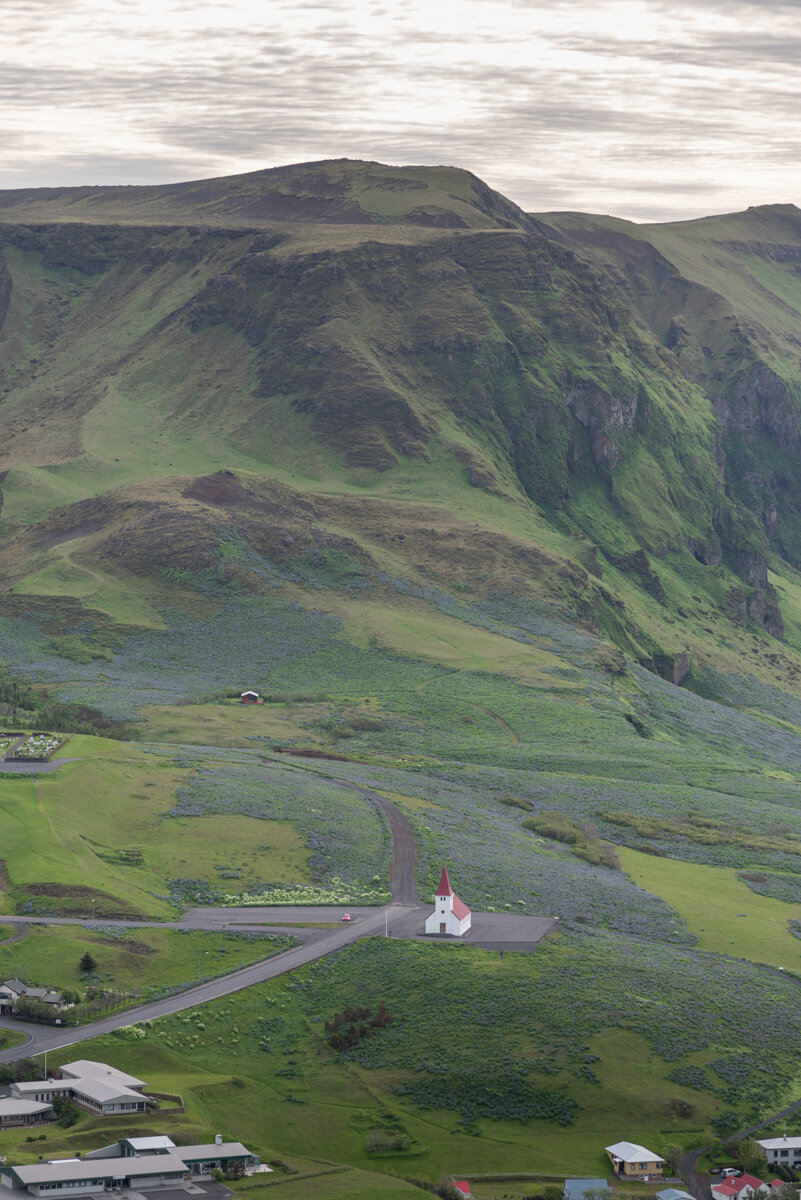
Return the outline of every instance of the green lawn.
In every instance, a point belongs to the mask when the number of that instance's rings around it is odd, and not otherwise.
[[[787,920],[801,918],[801,906],[757,894],[738,878],[736,869],[697,864],[645,854],[622,847],[619,856],[625,870],[638,885],[666,900],[685,920],[689,930],[698,936],[700,948],[731,955],[757,963],[766,963],[801,973],[801,941],[789,932]]]
[[[15,1030],[0,1028],[0,1049],[8,1049],[14,1046],[22,1044],[26,1039],[27,1036]]]
[[[687,1091],[669,1079],[672,1064],[655,1052],[650,1039],[600,1015],[600,1026],[576,1014],[563,1024],[575,989],[576,947],[558,945],[533,955],[498,955],[473,948],[405,945],[377,939],[360,949],[345,952],[323,968],[310,968],[147,1027],[85,1042],[81,1053],[138,1074],[159,1090],[181,1092],[187,1104],[186,1122],[253,1145],[266,1158],[309,1154],[354,1168],[438,1180],[443,1169],[457,1173],[503,1171],[605,1174],[604,1145],[625,1133],[659,1149],[669,1140],[691,1145],[699,1140],[720,1102],[710,1093]],[[413,1065],[421,1060],[433,1065],[432,1080],[445,1068],[448,1087],[471,1095],[473,1071],[480,1096],[486,1085],[515,1104],[514,1064],[522,1063],[536,1086],[568,1092],[578,1103],[574,1123],[565,1127],[547,1119],[479,1118],[474,1122],[446,1107],[420,1107],[409,1095],[396,1094],[397,1085],[420,1078]],[[384,996],[400,1020],[369,1040],[370,1061],[334,1054],[323,1039],[323,1021],[349,1001],[375,1003]],[[410,1139],[407,1151],[371,1154],[368,1140],[372,1130],[402,1131]],[[454,977],[461,985],[448,1002],[458,1016],[466,1005],[463,1027],[441,1025],[430,997],[447,996]],[[586,947],[588,973],[598,978],[605,951]],[[75,1056],[70,1049],[47,1056],[50,1066]],[[598,998],[598,1012],[604,1014],[611,1003],[606,993]],[[688,1111],[680,1114],[674,1104],[688,1097]],[[664,979],[670,979],[676,964],[666,963]],[[493,1083],[481,1083],[485,1069]],[[447,1076],[449,1061],[458,1069]],[[160,1128],[161,1117],[148,1119]]]
[[[82,976],[78,961],[88,951],[97,964],[95,973],[104,988],[148,996],[161,989],[192,984],[200,977],[215,976],[270,956],[286,947],[291,939],[244,935],[231,932],[224,933],[143,928],[135,930],[88,930],[82,926],[33,926],[22,940],[0,947],[0,978],[18,977],[30,985],[82,991],[90,985]]]
[[[233,864],[259,878],[280,882],[308,882],[308,850],[295,830],[286,822],[266,821],[236,813],[161,819],[175,804],[177,790],[192,773],[166,758],[155,756],[132,744],[77,735],[70,741],[69,754],[79,759],[37,779],[8,775],[0,779],[0,846],[10,886],[0,893],[0,912],[24,911],[32,903],[38,911],[90,914],[94,898],[96,915],[169,917],[176,911],[167,899],[172,878],[198,878],[220,883],[219,868]],[[226,881],[226,890],[235,892],[237,883]]]

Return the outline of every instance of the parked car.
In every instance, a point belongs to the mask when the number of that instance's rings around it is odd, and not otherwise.
[[[723,1167],[720,1172],[721,1176],[725,1178],[734,1177],[741,1177],[743,1174],[743,1170],[735,1167]]]
[[[341,918],[343,922],[350,922],[352,918],[351,917],[350,913],[345,913]]]

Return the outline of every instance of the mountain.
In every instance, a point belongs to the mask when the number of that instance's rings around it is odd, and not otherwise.
[[[791,1046],[801,1037],[798,981],[801,886],[801,500],[797,467],[801,421],[801,212],[783,204],[683,224],[637,225],[597,214],[526,214],[466,171],[337,160],[162,187],[38,189],[0,193],[0,741],[10,754],[21,730],[74,732],[60,767],[38,777],[0,774],[0,953],[6,973],[73,990],[87,945],[103,979],[183,987],[245,952],[252,933],[46,925],[49,915],[163,921],[196,904],[318,903],[351,909],[383,902],[392,884],[385,802],[397,805],[413,836],[417,896],[428,902],[444,865],[472,910],[559,917],[561,929],[532,955],[372,937],[298,973],[170,1018],[119,1030],[82,1051],[182,1092],[186,1111],[156,1118],[178,1143],[207,1141],[217,1128],[246,1139],[282,1174],[310,1172],[321,1195],[414,1195],[452,1171],[601,1175],[608,1167],[602,1146],[629,1136],[662,1155],[769,1119],[798,1095]],[[340,1052],[338,1031],[357,1005],[397,1018]],[[15,1154],[77,1154],[96,1137],[87,1114],[73,1130]],[[21,939],[3,921],[22,913],[41,917]],[[246,687],[264,703],[240,705]]]
[[[129,623],[120,595],[131,574],[163,604],[167,569],[190,574],[220,561],[217,530],[235,528],[253,550],[293,557],[264,493],[281,486],[280,519],[325,546],[346,545],[357,560],[418,583],[434,573],[442,587],[521,590],[563,607],[641,662],[679,681],[693,664],[749,672],[794,689],[798,678],[799,450],[801,213],[790,205],[672,225],[646,226],[578,214],[527,215],[468,173],[451,168],[396,168],[342,159],[175,186],[30,189],[0,194],[0,410],[3,416],[0,582],[12,613],[32,604],[67,621]],[[241,566],[237,586],[259,589],[258,578]]]

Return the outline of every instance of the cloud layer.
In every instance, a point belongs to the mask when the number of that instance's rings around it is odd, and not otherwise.
[[[451,163],[469,168],[529,210],[572,209],[603,211],[642,220],[688,217],[760,203],[801,201],[797,65],[801,52],[799,0],[595,0],[403,0],[192,0],[0,0],[4,31],[0,51],[1,146],[0,187],[164,181],[234,173],[289,162],[343,156],[397,163]]]

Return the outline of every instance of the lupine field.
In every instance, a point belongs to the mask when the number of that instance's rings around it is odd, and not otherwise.
[[[0,650],[8,667],[50,686],[60,702],[87,705],[119,723],[127,741],[74,738],[69,754],[116,766],[115,787],[130,798],[119,817],[129,851],[105,882],[165,917],[196,904],[382,904],[389,898],[389,837],[382,813],[358,788],[372,789],[399,805],[416,835],[418,897],[428,899],[445,861],[460,895],[476,910],[560,917],[563,929],[530,956],[374,938],[239,998],[118,1034],[112,1044],[133,1064],[156,1047],[175,1066],[226,1052],[236,1073],[269,1110],[285,1145],[298,1151],[303,1129],[329,1119],[325,1098],[353,1085],[357,1096],[338,1130],[352,1161],[366,1163],[385,1123],[404,1126],[404,1154],[432,1169],[443,1146],[481,1144],[481,1162],[501,1164],[541,1130],[587,1171],[602,1169],[581,1131],[586,1127],[655,1142],[697,1142],[709,1129],[725,1134],[781,1107],[794,1094],[795,1069],[786,1049],[801,1038],[801,973],[770,971],[770,956],[705,951],[679,909],[599,853],[604,846],[733,872],[743,891],[773,902],[787,936],[801,938],[801,711],[774,689],[701,672],[697,691],[676,688],[633,663],[609,665],[604,644],[552,607],[497,592],[480,599],[345,570],[341,561],[313,562],[273,576],[267,595],[226,597],[205,621],[165,610],[165,630],[129,634],[109,658],[65,659],[36,618],[0,621]],[[354,646],[336,617],[284,601],[279,590],[290,583],[321,594],[333,584],[350,595],[385,587],[545,656],[536,681],[486,669],[458,669],[380,645]],[[325,1043],[322,1026],[346,1005],[384,1002],[393,1022],[338,1053]],[[74,912],[78,899],[59,899],[57,865],[49,891],[26,900],[30,887],[9,861],[5,911]],[[153,739],[146,714],[154,709],[196,714],[197,734],[179,744]],[[56,774],[38,784],[48,810],[65,794]],[[264,705],[245,714],[235,698],[246,685],[262,692]],[[204,711],[227,731],[228,745],[204,741]],[[165,849],[191,838],[198,851],[180,860]],[[102,862],[112,862],[107,845],[80,834]],[[0,779],[0,802],[27,785]],[[90,768],[72,764],[74,787]]]

